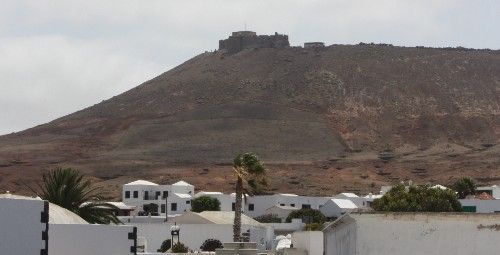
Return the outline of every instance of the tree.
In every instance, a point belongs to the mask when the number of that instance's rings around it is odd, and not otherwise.
[[[474,195],[476,192],[476,186],[473,180],[469,178],[462,178],[458,180],[453,184],[453,189],[458,192],[458,197],[461,199],[465,199],[466,197],[470,195]]]
[[[244,153],[236,156],[233,162],[233,168],[237,177],[237,180],[235,190],[236,195],[235,202],[235,212],[233,230],[233,240],[238,243],[241,239],[241,217],[243,194],[244,193],[251,195],[261,192],[263,187],[267,186],[266,175],[266,171],[263,165],[255,154],[249,153]]]
[[[171,248],[171,239],[167,239],[163,241],[161,245],[160,249],[156,250],[159,252],[165,253],[166,252]]]
[[[216,198],[215,198],[208,196],[199,196],[201,197],[194,198],[191,202],[191,211],[195,212],[210,211],[220,211],[220,201]]]
[[[188,248],[182,243],[180,242],[175,243],[172,247],[172,250],[171,248],[172,253],[186,253],[188,252]]]
[[[204,242],[200,248],[203,251],[212,251],[212,252],[219,248],[223,248],[223,246],[222,242],[216,239],[208,239],[204,241]]]
[[[411,186],[407,187],[401,184],[395,186],[381,198],[374,200],[372,206],[374,210],[379,211],[406,212],[457,212],[462,211],[461,205],[457,198],[457,196],[453,190],[444,190],[428,187],[430,186]]]
[[[147,204],[143,205],[143,210],[146,216],[147,215],[152,215],[157,216],[158,214],[158,205],[154,203],[149,203],[151,204]]]
[[[104,197],[100,194],[101,187],[92,187],[90,180],[84,180],[84,176],[78,171],[70,168],[57,168],[42,176],[42,184],[38,184],[40,192],[35,192],[41,198],[75,213],[85,220],[90,223],[106,224],[113,223],[120,223],[114,213],[118,208],[110,204],[103,202]]]
[[[323,224],[326,220],[326,218],[321,211],[313,209],[299,209],[301,210],[296,210],[291,212],[288,216],[286,220],[286,222],[291,222],[291,220],[297,218],[302,219],[302,221],[309,224],[312,223],[316,223]]]

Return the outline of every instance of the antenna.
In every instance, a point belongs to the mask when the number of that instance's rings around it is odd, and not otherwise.
[[[244,31],[247,31],[247,25],[245,20],[244,25]]]

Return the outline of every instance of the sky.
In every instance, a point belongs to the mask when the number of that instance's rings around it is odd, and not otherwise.
[[[122,0],[48,1],[1,0],[0,9],[0,135],[23,130],[55,119],[92,105],[124,92],[178,65],[200,53],[216,49],[219,40],[228,37],[230,32],[247,29],[261,34],[288,33],[291,45],[300,45],[307,41],[322,41],[328,44],[356,44],[360,42],[388,43],[403,46],[416,46],[486,48],[500,49],[500,1],[496,0],[344,0],[245,0],[140,0],[134,1]]]

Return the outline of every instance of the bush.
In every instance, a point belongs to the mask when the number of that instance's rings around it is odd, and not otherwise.
[[[310,223],[305,226],[305,230],[308,231],[321,231],[323,228],[323,224],[317,223]]]
[[[458,212],[462,211],[461,205],[457,198],[457,196],[453,190],[444,190],[433,188],[426,186],[412,186],[406,187],[401,184],[396,186],[395,186],[381,198],[374,200],[372,206],[374,210],[379,211],[406,212]]]
[[[178,242],[174,244],[171,251],[173,252],[171,253],[186,253],[188,252],[188,248],[182,243],[180,242]]]
[[[462,178],[458,180],[453,184],[453,188],[458,194],[459,199],[463,199],[470,195],[474,195],[476,192],[476,186],[473,180],[469,178]]]
[[[281,219],[275,215],[271,214],[265,214],[267,215],[262,215],[255,218],[254,219],[259,222],[262,223],[281,223]]]
[[[204,241],[204,242],[200,248],[203,251],[214,251],[218,248],[223,248],[222,242],[216,239],[208,239]]]
[[[286,220],[286,222],[291,222],[292,219],[297,218],[301,218],[303,222],[308,223],[318,223],[322,224],[326,221],[326,217],[318,210],[312,209],[299,209],[301,210],[292,211],[288,216]]]
[[[210,211],[220,211],[220,201],[216,198],[211,197],[207,196],[199,196],[201,197],[194,198],[191,202],[191,211],[195,212]]]
[[[165,253],[166,252],[171,248],[171,239],[167,239],[163,241],[161,245],[160,249],[156,250],[159,252]]]

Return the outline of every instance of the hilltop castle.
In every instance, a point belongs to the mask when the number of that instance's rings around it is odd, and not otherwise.
[[[227,39],[219,40],[219,50],[224,50],[231,54],[236,53],[244,49],[261,48],[285,48],[290,47],[287,35],[280,34],[276,33],[273,35],[257,35],[256,32],[250,31],[240,31],[236,32],[233,32],[231,36]]]

